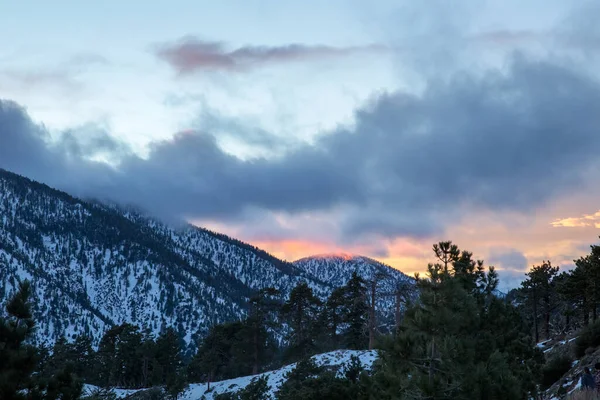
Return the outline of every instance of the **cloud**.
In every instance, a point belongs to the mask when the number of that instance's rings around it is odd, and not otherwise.
[[[292,44],[281,46],[245,46],[230,50],[221,42],[212,42],[204,41],[189,36],[172,43],[163,44],[156,47],[155,52],[156,56],[167,63],[181,76],[189,75],[198,71],[207,70],[221,70],[233,72],[240,72],[267,65],[327,59],[341,57],[360,53],[382,51],[386,48],[379,45],[374,45],[347,47],[334,47],[322,45],[314,46],[299,44]]]
[[[600,49],[600,35],[591,35],[587,32],[579,32],[575,30],[551,31],[511,30],[498,30],[494,31],[487,31],[473,36],[469,38],[473,43],[500,46],[516,47],[524,45],[539,44],[543,44],[550,48],[559,48],[562,50],[577,50],[586,53],[597,53]]]
[[[501,45],[512,45],[525,43],[544,39],[546,35],[530,30],[496,30],[494,31],[487,31],[473,37],[473,41],[480,41],[486,43],[491,43]]]
[[[82,160],[103,156],[107,156],[109,162],[117,163],[123,158],[131,155],[132,151],[130,147],[123,142],[117,140],[109,134],[108,129],[97,124],[88,124],[67,130],[62,134],[56,146],[71,157],[75,157]]]
[[[600,228],[600,211],[595,212],[597,213],[584,215],[580,217],[571,217],[559,219],[554,220],[551,224],[554,227],[591,227]]]
[[[92,148],[82,149],[80,144],[71,143],[75,136],[70,132],[66,132],[63,140],[58,143],[52,142],[49,134],[43,126],[34,123],[28,115],[25,109],[12,101],[0,101],[0,167],[69,191],[74,195],[104,197],[106,193],[114,187],[114,170],[104,162],[96,162],[89,160],[86,156],[94,155],[100,149],[111,149],[120,148],[123,144],[111,138],[105,133],[99,136],[106,136],[94,144]]]
[[[528,262],[526,257],[521,251],[514,249],[493,249],[490,253],[488,261],[490,265],[494,265],[499,267],[503,269],[507,269],[521,271],[526,271],[528,266]]]
[[[0,166],[76,193],[140,205],[152,212],[192,219],[236,220],[252,212],[272,212],[293,215],[316,212],[331,213],[343,241],[351,241],[374,235],[390,238],[398,236],[421,238],[442,233],[447,226],[477,210],[529,212],[586,184],[584,171],[598,164],[600,114],[600,84],[583,73],[547,62],[533,61],[518,56],[507,71],[474,76],[462,74],[444,83],[431,84],[420,96],[398,92],[381,95],[355,113],[355,126],[336,130],[320,136],[311,144],[298,144],[276,157],[242,160],[223,151],[210,130],[181,132],[170,139],[153,143],[147,156],[142,158],[130,152],[107,134],[83,145],[72,131],[59,143],[50,143],[44,128],[33,123],[23,109],[11,103],[3,102],[0,108]],[[88,160],[95,149],[103,153],[118,153],[116,167]]]
[[[56,88],[63,89],[68,92],[80,91],[81,85],[70,72],[58,69],[48,70],[29,70],[15,69],[0,71],[0,74],[6,82],[16,84],[19,89],[24,90],[33,90],[42,87],[49,88]]]
[[[547,29],[534,30],[528,29],[513,30],[509,29],[502,29],[485,31],[470,37],[473,42],[478,43],[502,46],[515,46],[533,44],[543,44],[552,51],[575,51],[585,55],[597,54],[600,49],[600,29],[597,24],[596,17],[600,11],[600,6],[595,2],[583,2],[566,13],[566,17],[558,24]]]
[[[289,148],[299,144],[301,140],[291,135],[278,135],[263,128],[261,128],[259,122],[252,120],[248,117],[243,118],[227,116],[211,108],[208,104],[203,104],[202,108],[203,110],[199,116],[197,124],[200,130],[209,131],[222,142],[228,139],[239,146],[243,146],[249,148],[248,157],[255,158],[263,156],[266,154],[280,154]]]
[[[528,270],[528,260],[522,252],[516,249],[508,248],[493,248],[490,252],[487,263],[496,267],[500,280],[500,290],[505,292],[515,287],[519,286],[521,282],[525,279],[525,274]]]
[[[0,75],[4,85],[16,85],[19,90],[37,90],[41,88],[56,88],[68,93],[72,93],[80,91],[84,86],[79,78],[80,76],[91,68],[106,65],[109,63],[107,59],[99,55],[89,53],[81,53],[67,59],[56,65],[46,65],[42,68],[25,68],[21,66],[5,66],[0,69]]]
[[[498,270],[498,274],[500,281],[498,289],[502,292],[506,293],[511,289],[519,287],[524,280],[527,279],[525,275],[527,271],[512,270],[506,269],[508,270]]]

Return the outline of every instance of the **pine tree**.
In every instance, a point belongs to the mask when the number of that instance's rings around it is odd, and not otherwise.
[[[267,377],[263,375],[263,376],[253,378],[251,382],[244,388],[232,393],[224,393],[214,396],[215,400],[271,400],[272,398],[269,392],[271,387],[269,386]]]
[[[142,344],[142,337],[138,327],[130,324],[124,324],[118,338],[119,339],[116,350],[117,380],[119,386],[129,388],[137,388],[141,387],[142,376],[140,355],[139,350]]]
[[[592,245],[590,254],[575,261],[578,268],[582,268],[584,270],[586,279],[586,286],[585,293],[588,301],[587,304],[588,308],[592,313],[592,320],[595,322],[598,316],[598,306],[600,303],[600,246]]]
[[[556,292],[553,280],[557,274],[559,269],[558,267],[552,267],[551,262],[547,261],[538,266],[534,266],[526,275],[527,279],[522,282],[522,286],[526,293],[528,293],[533,310],[534,328],[536,342],[539,342],[538,311],[540,304],[541,306],[544,318],[544,331],[547,339],[550,339],[550,317],[553,306],[553,302]]]
[[[26,395],[20,391],[33,387],[32,375],[37,365],[36,350],[33,346],[26,344],[26,340],[34,333],[35,325],[28,302],[30,291],[30,283],[26,281],[20,285],[19,289],[8,302],[6,309],[9,318],[0,318],[0,398],[4,400],[11,400],[26,399]]]
[[[72,346],[73,352],[74,373],[79,377],[85,380],[89,378],[94,355],[94,351],[92,347],[92,341],[90,337],[86,335],[79,335]]]
[[[344,286],[333,290],[323,308],[322,314],[320,318],[322,328],[322,332],[323,350],[329,350],[337,348],[341,345],[341,333],[342,326],[345,321],[345,316],[347,312],[346,307],[346,292]]]
[[[368,345],[368,318],[367,291],[365,281],[355,271],[350,279],[347,283],[344,290],[345,292],[346,310],[347,310],[344,321],[347,325],[347,329],[345,334],[346,344],[350,349],[365,349]]]
[[[380,370],[375,375],[375,384],[372,395],[384,399],[404,398],[409,399],[527,399],[535,390],[535,380],[544,355],[532,345],[527,335],[527,327],[514,307],[493,295],[498,283],[497,275],[492,268],[486,275],[481,261],[473,262],[470,253],[460,252],[450,244],[437,247],[444,250],[438,264],[429,264],[427,278],[416,277],[420,299],[410,305],[395,336],[385,343]],[[443,254],[459,254],[451,260]]]
[[[232,347],[235,340],[236,333],[240,331],[242,323],[229,323],[231,324],[216,325],[212,327],[208,334],[202,341],[198,348],[197,352],[188,366],[187,371],[187,375],[191,382],[207,382],[208,386],[208,391],[210,391],[210,384],[217,379],[224,378],[229,378],[229,367],[233,358],[233,354]]]
[[[323,367],[318,366],[312,358],[307,358],[298,362],[294,368],[289,372],[285,374],[285,381],[276,394],[277,400],[286,400],[301,399],[302,388],[307,380],[313,379],[317,376],[322,375],[324,371]]]
[[[147,387],[161,384],[162,374],[162,370],[157,359],[157,351],[156,344],[149,330],[146,330],[143,334],[142,344],[138,350],[138,357],[141,363],[141,387]]]
[[[581,258],[575,261],[576,265],[576,268],[570,272],[567,280],[561,288],[562,293],[567,297],[567,299],[577,305],[581,313],[583,321],[583,325],[587,326],[589,323],[590,306],[593,302],[589,288],[589,279],[588,268],[589,264],[585,258]]]
[[[458,260],[460,256],[460,251],[457,246],[450,241],[446,241],[444,242],[440,242],[433,245],[433,250],[435,255],[442,264],[443,266],[443,270],[446,274],[450,272],[450,266]]]
[[[185,390],[187,386],[186,382],[186,378],[184,372],[182,368],[178,368],[178,370],[174,373],[172,373],[168,376],[165,387],[166,392],[167,392],[172,400],[177,400],[179,397]]]
[[[564,318],[564,327],[562,330],[563,333],[569,333],[573,325],[572,320],[576,315],[578,310],[582,308],[580,303],[585,303],[585,280],[578,279],[579,274],[575,272],[577,269],[561,273],[554,278],[561,313]],[[583,286],[579,284],[583,282]]]
[[[74,375],[74,368],[72,363],[68,363],[65,367],[53,376],[45,389],[45,393],[44,400],[79,400],[82,391],[83,383]]]
[[[82,383],[74,374],[72,362],[66,362],[62,368],[56,368],[50,376],[44,377],[40,374],[33,375],[34,371],[39,370],[41,366],[48,366],[50,362],[42,364],[37,363],[41,359],[36,348],[26,342],[31,338],[35,328],[28,301],[30,290],[30,283],[26,281],[20,285],[19,290],[9,301],[6,307],[7,318],[0,318],[0,399],[5,400],[35,399],[46,400],[75,400],[80,397],[82,389]]]
[[[118,386],[132,388],[136,388],[141,387],[142,377],[141,361],[139,351],[142,345],[142,336],[137,326],[126,323],[112,328],[106,332],[101,339],[98,351],[95,356],[96,374],[99,384],[103,386]]]
[[[281,309],[283,317],[287,321],[291,331],[288,337],[289,346],[288,349],[288,359],[298,359],[313,354],[315,347],[314,339],[316,335],[316,324],[319,312],[320,300],[314,295],[312,289],[304,282],[297,285],[290,293],[290,297],[284,304]]]
[[[56,373],[63,368],[69,363],[73,362],[74,355],[72,347],[67,341],[65,337],[60,337],[54,344],[52,348],[52,354],[49,358],[47,364],[42,372],[44,376],[49,377]]]
[[[415,287],[411,282],[407,281],[397,282],[394,292],[395,300],[395,331],[398,331],[401,323],[403,314],[402,311],[402,306],[408,306],[413,299],[415,295]]]
[[[174,382],[174,386],[178,386],[176,384],[180,378],[182,365],[180,350],[180,339],[176,332],[173,328],[169,327],[156,339],[156,358],[163,374],[162,383]]]
[[[98,350],[95,357],[94,375],[97,377],[95,382],[91,382],[101,386],[115,386],[117,370],[116,361],[117,338],[121,328],[122,327],[116,326],[105,332],[101,339]]]
[[[318,366],[311,358],[298,362],[293,370],[286,374],[286,380],[275,395],[278,400],[319,400],[323,399],[334,400],[364,400],[377,397],[370,397],[361,380],[364,376],[359,372],[360,366],[355,363],[354,365],[345,370],[350,371],[349,375],[355,377],[355,381],[340,376],[334,371]]]
[[[277,297],[279,293],[275,288],[267,288],[261,290],[254,296],[250,299],[250,314],[245,323],[249,329],[252,342],[252,375],[258,374],[260,367],[265,364],[270,355],[268,353],[270,338],[268,330],[275,327],[275,312],[281,306]]]
[[[374,348],[377,331],[377,312],[376,308],[378,292],[378,286],[381,281],[389,277],[387,273],[380,272],[376,272],[371,277],[368,282],[369,299],[368,306],[368,349],[371,350]]]

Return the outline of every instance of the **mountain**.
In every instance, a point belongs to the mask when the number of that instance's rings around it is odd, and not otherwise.
[[[376,308],[380,323],[380,327],[390,328],[396,322],[394,314],[398,303],[401,311],[404,307],[405,301],[398,302],[397,296],[403,296],[403,300],[414,297],[414,279],[395,269],[378,261],[363,256],[342,253],[319,255],[303,258],[294,262],[294,266],[304,271],[307,275],[328,283],[335,287],[343,286],[355,271],[365,279],[369,290],[376,290]]]
[[[0,300],[6,299],[16,288],[20,280],[29,279],[33,282],[34,315],[38,323],[38,341],[52,341],[61,336],[71,337],[79,333],[88,333],[96,344],[106,329],[115,324],[130,322],[157,333],[167,326],[174,326],[189,344],[195,336],[205,334],[212,324],[243,318],[247,310],[247,299],[259,289],[275,285],[285,297],[298,282],[306,281],[320,298],[324,298],[336,287],[344,284],[355,270],[366,277],[376,270],[388,271],[397,282],[409,279],[399,271],[365,258],[356,258],[354,262],[337,263],[323,258],[306,259],[291,263],[277,259],[263,250],[224,235],[189,225],[176,228],[133,209],[92,201],[85,201],[7,171],[0,170]],[[338,269],[329,275],[323,268]]]
[[[294,262],[293,265],[300,269],[309,275],[337,287],[345,284],[348,279],[355,271],[364,278],[369,279],[376,276],[388,276],[393,278],[380,281],[384,292],[394,292],[396,285],[412,282],[414,280],[403,273],[391,267],[380,262],[367,257],[341,253],[339,254],[329,254],[319,255],[303,258]]]

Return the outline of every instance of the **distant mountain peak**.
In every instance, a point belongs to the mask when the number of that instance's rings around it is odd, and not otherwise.
[[[391,278],[389,282],[390,289],[399,282],[410,282],[412,279],[400,271],[390,266],[368,257],[346,253],[327,253],[303,258],[294,262],[294,266],[308,274],[310,276],[315,277],[321,281],[330,283],[337,287],[345,285],[355,271],[363,278],[367,278],[383,272]]]
[[[350,261],[363,258],[362,256],[350,253],[344,252],[332,252],[326,253],[318,254],[302,258],[296,261],[311,260],[330,260],[330,259]]]

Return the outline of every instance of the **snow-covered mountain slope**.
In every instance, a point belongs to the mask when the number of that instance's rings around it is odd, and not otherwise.
[[[247,299],[258,289],[274,285],[285,297],[300,281],[306,281],[320,297],[324,298],[336,287],[344,284],[355,270],[368,275],[372,269],[385,269],[399,279],[405,279],[404,275],[388,267],[360,261],[327,265],[336,271],[329,275],[313,263],[290,263],[280,260],[257,248],[232,238],[189,225],[175,228],[133,210],[95,202],[84,201],[6,171],[0,170],[0,302],[11,294],[23,278],[33,281],[34,315],[38,323],[37,337],[41,340],[52,341],[61,336],[87,332],[97,344],[103,332],[114,324],[129,322],[158,333],[164,326],[174,326],[190,344],[195,334],[204,334],[212,324],[239,319],[246,315]]]
[[[208,388],[207,384],[191,384],[178,399],[183,400],[198,400],[202,399],[211,400],[217,395],[222,393],[233,392],[244,388],[251,383],[252,379],[263,376],[267,377],[270,388],[270,393],[273,399],[275,394],[285,381],[285,375],[296,367],[294,363],[275,370],[252,376],[247,376],[221,381],[211,383],[211,391],[207,393]],[[357,356],[360,360],[363,367],[367,370],[371,368],[378,356],[376,350],[338,350],[332,352],[316,355],[312,357],[315,362],[318,366],[323,366],[340,372],[344,366],[349,364],[352,356]],[[127,390],[113,389],[118,398],[123,398],[136,392],[145,390]],[[90,385],[86,385],[84,390],[88,393],[92,393],[96,388]]]
[[[308,257],[295,261],[293,264],[309,276],[331,284],[335,287],[343,286],[352,276],[355,272],[366,281],[370,297],[374,285],[376,292],[376,308],[380,316],[384,317],[383,326],[393,324],[393,311],[400,300],[400,307],[404,308],[406,298],[411,298],[415,295],[414,286],[414,279],[391,267],[368,257],[346,254],[327,254]],[[402,296],[399,300],[398,296]]]
[[[354,272],[366,280],[371,280],[378,277],[384,288],[388,288],[391,293],[395,286],[404,283],[412,283],[413,279],[409,277],[402,272],[380,262],[367,257],[347,254],[328,254],[308,257],[296,261],[292,264],[307,274],[324,282],[327,282],[335,286],[342,286],[348,281]]]
[[[132,322],[158,332],[163,325],[172,325],[189,335],[207,327],[212,321],[238,318],[244,311],[243,298],[246,291],[231,291],[237,282],[225,276],[210,275],[205,271],[212,269],[206,260],[198,260],[193,266],[182,258],[174,244],[146,226],[134,223],[123,215],[102,205],[87,203],[42,185],[6,172],[0,172],[0,296],[8,296],[21,279],[31,279],[34,285],[34,314],[39,326],[37,337],[51,340],[60,336],[86,332],[96,340],[109,326],[123,322]]]

